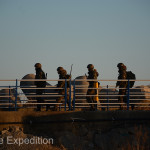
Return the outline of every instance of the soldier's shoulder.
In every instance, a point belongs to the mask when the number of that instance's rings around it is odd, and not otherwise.
[[[66,77],[68,79],[72,78],[71,77],[71,75],[67,74]]]

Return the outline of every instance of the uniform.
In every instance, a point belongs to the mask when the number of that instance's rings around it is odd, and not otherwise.
[[[59,97],[56,99],[56,101],[57,103],[61,103],[61,100],[65,98],[64,94],[65,96],[65,80],[63,81],[58,81],[57,88],[63,88],[61,89],[57,89],[59,95],[64,95]],[[58,67],[57,70],[59,75],[59,79],[70,79],[70,75],[67,74],[66,70],[61,67]],[[67,103],[69,107],[69,93],[68,95],[69,91],[70,85],[68,80],[67,82],[67,92],[66,90],[67,94]],[[57,111],[58,110],[58,106],[59,104],[56,104],[54,110]]]
[[[119,95],[118,99],[119,103],[123,103],[124,101],[126,104],[127,100],[126,94],[127,88],[127,81],[117,81],[116,86],[117,88],[119,85]],[[126,80],[127,79],[126,66],[124,64],[120,63],[117,65],[117,66],[119,70],[118,69],[119,75],[118,76],[118,80]],[[123,109],[123,105],[121,104],[120,105],[120,109]]]
[[[36,64],[35,65],[36,74],[35,79],[46,79],[46,78],[45,74],[41,68],[41,64],[38,63]],[[36,89],[36,95],[40,95],[39,96],[38,98],[38,96],[36,97],[37,99],[37,103],[43,103],[44,101],[42,97],[41,96],[43,93],[45,89]],[[37,88],[45,88],[46,86],[46,81],[35,81],[35,84]],[[39,104],[37,104],[37,111],[40,111],[41,109],[41,105]]]
[[[92,89],[90,88],[95,88],[95,83],[97,83],[97,81],[88,81],[89,83],[89,85],[87,93],[87,97],[86,98],[88,103],[97,103],[96,97],[97,96],[89,96],[92,95],[96,95],[97,94],[97,90],[96,89]],[[91,64],[90,63],[87,67],[89,71],[88,74],[87,79],[98,79],[96,78],[100,75],[99,74],[95,68],[94,70],[94,66]],[[97,109],[97,104],[96,105],[92,104],[89,106],[91,106],[91,110],[93,110]]]

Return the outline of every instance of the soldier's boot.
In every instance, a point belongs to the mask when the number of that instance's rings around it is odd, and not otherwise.
[[[50,105],[46,105],[46,110],[47,112],[50,108]]]
[[[93,103],[91,95],[90,97],[87,97],[88,104],[89,103]],[[93,104],[89,104],[90,106],[90,111],[93,111],[94,109],[94,108]]]
[[[36,111],[41,111],[41,108],[37,107]]]
[[[126,103],[127,103],[127,98],[126,94],[123,98],[123,102]]]
[[[96,112],[97,109],[97,102],[95,99],[94,102],[95,103],[96,103],[95,105],[94,103],[94,108]]]
[[[55,111],[59,111],[59,107],[58,109],[59,105],[57,104],[55,104],[54,108],[51,110]]]
[[[95,104],[91,104],[91,108],[90,109],[91,111],[95,111]],[[94,103],[93,99],[91,102]]]
[[[69,100],[67,100],[68,110],[66,111],[73,110],[72,103],[72,101],[70,104]]]
[[[54,108],[51,110],[55,111],[59,111],[59,105],[57,104],[55,104]]]
[[[134,110],[135,105],[133,104],[131,104],[131,109]]]
[[[55,104],[54,109],[53,107],[53,111],[59,111],[59,104]],[[57,103],[61,103],[61,98],[59,98],[55,101],[57,101]]]
[[[37,111],[41,111],[41,104],[37,104],[36,112]],[[41,103],[41,99],[39,99],[41,98],[37,99],[37,103]]]

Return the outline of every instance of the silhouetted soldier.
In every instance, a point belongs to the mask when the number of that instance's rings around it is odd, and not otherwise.
[[[95,85],[99,83],[96,81],[88,81],[89,83],[89,85],[87,93],[87,97],[86,98],[89,103],[97,103],[96,96],[88,96],[91,95],[96,95],[97,93],[97,89],[90,89],[92,88],[96,88],[96,86]],[[99,75],[99,74],[95,68],[94,70],[94,65],[92,64],[90,64],[87,66],[88,70],[88,74],[87,79],[95,79],[96,80]],[[97,108],[97,104],[93,105],[94,104],[89,105],[91,106],[90,110],[96,110]]]
[[[126,94],[127,88],[127,81],[118,81],[117,80],[116,87],[120,86],[119,87],[119,95],[118,99],[119,103],[121,103],[125,102],[126,104],[127,100]],[[118,76],[118,80],[120,79],[121,80],[126,80],[127,79],[127,75],[126,70],[127,70],[126,66],[122,63],[120,63],[117,65],[119,74]],[[120,108],[122,111],[123,108],[123,104],[120,104]]]
[[[61,103],[61,100],[65,98],[65,80],[63,81],[58,81],[57,88],[61,88],[63,89],[59,89],[57,90],[60,95],[63,95],[59,97],[56,99],[56,101],[57,103]],[[57,70],[57,71],[59,75],[59,79],[70,79],[71,78],[70,75],[68,75],[66,70],[62,67],[58,67]],[[70,86],[69,81],[67,81],[67,92],[66,90],[67,96],[67,103],[69,107],[69,95],[68,94]],[[54,111],[57,111],[58,109],[59,104],[57,104],[56,104],[54,108]]]
[[[46,81],[35,81],[35,84],[37,88],[43,88],[41,89],[36,89],[36,94],[40,96],[35,97],[37,98],[37,103],[43,103],[44,101],[41,95],[42,95],[45,89],[42,89],[46,87]],[[35,67],[36,73],[35,79],[46,79],[45,73],[44,73],[42,69],[42,65],[40,63],[36,63],[34,67]],[[37,111],[41,111],[41,104],[37,104]]]

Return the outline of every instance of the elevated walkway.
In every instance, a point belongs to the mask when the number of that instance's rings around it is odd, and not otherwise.
[[[37,112],[32,109],[27,108],[25,109],[21,109],[17,111],[0,111],[0,129],[2,129],[4,127],[12,125],[17,125],[21,127],[27,125],[34,125],[49,124],[49,125],[56,124],[59,126],[61,126],[61,124],[67,123],[94,123],[115,122],[126,121],[124,122],[131,121],[135,122],[146,121],[150,121],[150,111],[139,111],[141,110],[133,111],[129,111],[125,110],[121,111],[117,110],[118,111],[75,111],[77,112],[69,111],[62,111],[54,112],[50,111],[46,112],[45,111],[41,112]]]

